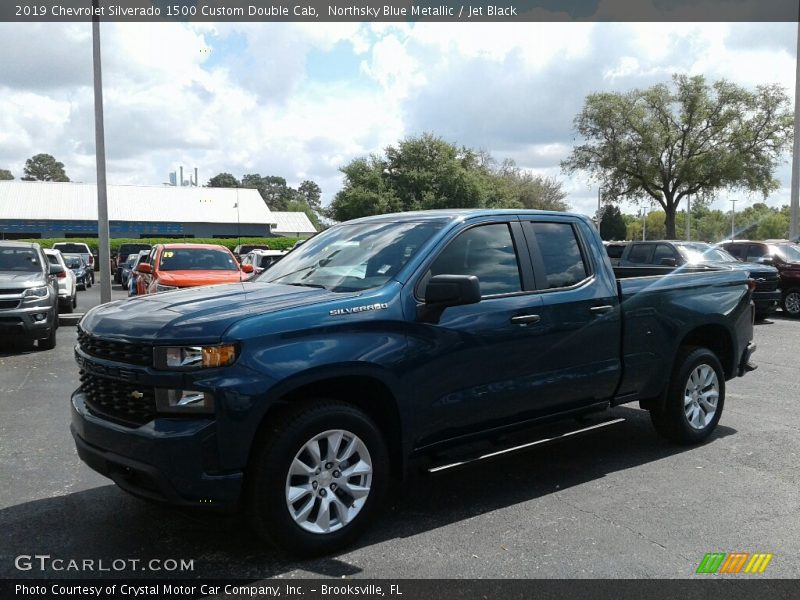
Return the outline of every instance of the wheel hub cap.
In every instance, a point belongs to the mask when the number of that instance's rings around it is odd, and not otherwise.
[[[341,529],[354,519],[362,509],[368,497],[372,480],[372,463],[368,448],[358,436],[346,430],[328,430],[313,437],[302,446],[291,463],[286,479],[285,494],[287,508],[295,523],[303,529],[312,533],[325,534]]]
[[[689,424],[693,429],[701,430],[707,427],[711,422],[716,414],[719,397],[719,381],[716,373],[712,367],[706,364],[700,364],[690,374],[686,384],[684,396],[684,411]]]

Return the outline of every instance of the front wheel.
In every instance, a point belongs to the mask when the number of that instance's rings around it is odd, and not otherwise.
[[[247,476],[246,500],[249,520],[258,534],[268,541],[294,554],[308,556],[330,553],[354,541],[364,530],[380,505],[388,483],[389,465],[386,446],[377,427],[367,415],[351,405],[331,400],[318,400],[292,409],[281,418],[270,423],[261,443],[256,447]]]
[[[725,379],[723,370],[717,356],[706,348],[689,347],[680,349],[663,406],[655,406],[650,409],[650,416],[654,426],[659,433],[671,441],[680,444],[696,444],[705,440],[717,426],[723,410],[725,395]]]
[[[800,289],[795,288],[790,290],[784,295],[782,305],[783,303],[783,310],[790,316],[795,318],[800,317]]]

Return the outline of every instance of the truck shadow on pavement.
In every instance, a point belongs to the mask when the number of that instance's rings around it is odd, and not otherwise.
[[[0,510],[0,527],[6,541],[0,551],[0,577],[72,578],[101,577],[213,578],[258,579],[272,577],[297,569],[325,577],[357,576],[362,569],[348,563],[347,555],[395,539],[409,537],[521,503],[527,502],[625,470],[693,449],[668,444],[655,434],[646,411],[621,406],[602,414],[602,418],[623,417],[626,421],[560,442],[535,447],[435,473],[415,476],[388,494],[392,501],[357,545],[334,556],[299,561],[266,547],[252,535],[241,517],[173,509],[140,501],[109,485],[61,496],[34,501]],[[107,567],[116,559],[137,559],[142,562],[134,569],[100,572],[17,570],[14,565],[16,555],[44,554],[63,559],[101,558]],[[142,571],[150,559],[194,559],[194,570],[189,572]],[[719,426],[709,443],[737,432],[729,427]]]

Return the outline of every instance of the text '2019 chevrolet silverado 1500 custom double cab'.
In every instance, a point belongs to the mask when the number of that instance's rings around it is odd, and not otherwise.
[[[534,211],[450,210],[377,216],[339,224],[306,242],[254,281],[164,293],[98,306],[83,317],[75,350],[81,384],[72,397],[72,430],[81,459],[132,494],[169,503],[244,508],[259,535],[293,552],[311,554],[330,551],[355,539],[379,506],[390,476],[403,476],[413,460],[525,426],[636,401],[650,411],[656,430],[677,443],[698,443],[706,438],[718,424],[725,398],[725,382],[748,371],[753,329],[752,283],[740,269],[662,276],[615,276],[594,226],[584,216]]]

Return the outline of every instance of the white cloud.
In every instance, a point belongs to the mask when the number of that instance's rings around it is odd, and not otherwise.
[[[102,28],[107,151],[110,182],[160,184],[177,165],[200,168],[202,182],[218,172],[276,174],[295,184],[306,178],[317,180],[329,201],[342,182],[337,169],[354,157],[375,152],[405,136],[430,131],[449,140],[489,150],[498,158],[513,157],[520,166],[563,179],[558,166],[573,144],[572,120],[587,93],[599,90],[623,90],[667,80],[673,72],[703,73],[711,80],[724,77],[748,86],[778,81],[790,92],[794,89],[794,24],[576,23],[383,23],[297,24],[186,23],[180,24],[104,24]],[[64,163],[73,180],[95,180],[90,29],[88,25],[0,24],[0,37],[9,42],[0,60],[0,168],[10,168],[20,177],[24,160],[37,152],[50,152]],[[597,194],[584,177],[576,176],[564,182],[574,209],[593,212]],[[783,188],[771,201],[787,200],[788,170],[780,169]]]

